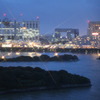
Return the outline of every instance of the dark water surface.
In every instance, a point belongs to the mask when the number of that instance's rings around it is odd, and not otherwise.
[[[59,90],[47,90],[39,91],[29,92],[19,93],[15,93],[0,95],[0,100],[100,100],[100,60],[97,60],[97,55],[93,55],[77,54],[80,60],[77,62],[23,62],[17,63],[13,62],[2,62],[1,61],[0,66],[14,66],[30,66],[35,67],[37,66],[47,70],[59,70],[63,69],[68,71],[69,72],[74,74],[78,74],[89,78],[91,80],[92,86],[93,87],[81,88],[70,88]]]

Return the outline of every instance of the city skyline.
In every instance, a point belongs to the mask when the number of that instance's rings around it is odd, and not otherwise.
[[[32,20],[36,19],[36,16],[39,16],[40,18],[40,29],[42,34],[52,34],[54,32],[55,28],[78,28],[79,30],[80,35],[86,35],[87,33],[87,28],[89,19],[91,21],[99,21],[100,19],[100,13],[99,15],[100,7],[99,8],[100,1],[98,0],[49,0],[51,1],[43,0],[16,0],[1,0],[0,3],[0,9],[1,15],[0,13],[1,20],[4,17],[3,14],[7,14],[7,17],[15,18],[17,20]]]

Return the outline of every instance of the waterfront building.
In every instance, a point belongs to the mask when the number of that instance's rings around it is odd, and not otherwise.
[[[55,33],[53,37],[58,41],[61,40],[68,41],[72,40],[72,39],[77,37],[78,35],[79,37],[79,30],[78,29],[66,28],[56,28],[55,31]]]
[[[88,35],[91,36],[100,36],[100,21],[90,21],[88,24]]]
[[[85,48],[100,48],[100,38],[96,38],[93,36],[85,35],[83,36],[79,37],[81,36],[79,36],[76,38],[72,40],[72,44],[73,43],[80,46],[80,47]]]
[[[30,21],[23,21],[19,22],[15,20],[13,21],[8,19],[8,18],[4,18],[6,19],[0,20],[0,38],[1,42],[3,40],[10,40],[8,39],[13,40],[21,40],[19,39],[24,40],[33,40],[38,38],[40,33],[40,24],[39,19]]]

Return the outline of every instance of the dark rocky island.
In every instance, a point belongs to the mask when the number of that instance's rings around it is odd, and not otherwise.
[[[78,57],[74,55],[71,55],[65,54],[63,55],[55,56],[51,57],[47,55],[36,56],[32,57],[28,56],[21,56],[14,58],[10,58],[2,59],[1,57],[0,61],[4,61],[13,62],[18,62],[25,61],[23,62],[36,61],[78,61]]]
[[[75,75],[71,74],[64,70],[56,71],[46,71],[38,67],[34,68],[30,67],[20,67],[22,66],[16,67],[4,67],[0,66],[0,93],[18,92],[27,91],[41,90],[46,89],[59,89],[73,87],[82,87],[91,86],[91,83],[89,79],[85,77],[77,75]]]

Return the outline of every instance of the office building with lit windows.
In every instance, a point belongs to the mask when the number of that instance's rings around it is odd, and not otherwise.
[[[12,21],[7,18],[6,18],[2,20],[0,20],[0,40],[21,40],[19,39],[24,40],[33,40],[39,37],[40,31],[40,24],[39,19],[34,20],[30,21],[23,21],[19,22],[15,20],[13,21]]]
[[[98,36],[99,35],[100,37],[100,21],[90,21],[88,24],[88,35],[91,36]]]
[[[55,31],[55,33],[53,37],[58,41],[61,40],[68,41],[72,40],[72,39],[77,37],[78,35],[79,37],[79,30],[78,29],[66,28],[56,28]]]

